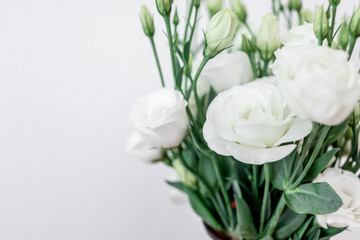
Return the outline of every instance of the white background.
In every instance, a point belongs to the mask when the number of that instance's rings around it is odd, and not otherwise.
[[[142,95],[156,89],[160,86],[150,46],[141,29],[138,14],[140,5],[146,2],[154,12],[153,1],[137,0],[126,1],[118,0],[64,0],[60,1],[40,0],[0,0],[0,7],[0,240],[117,240],[121,239],[138,240],[193,240],[208,240],[198,218],[187,205],[176,205],[169,200],[170,188],[163,182],[171,175],[171,171],[162,165],[150,166],[125,153],[125,143],[130,131],[127,125],[127,118],[132,104]],[[162,32],[163,23],[157,18],[157,43],[166,77],[171,76],[166,41]],[[270,0],[249,0],[247,4],[251,21],[258,22],[260,16],[267,12]],[[352,12],[355,0],[343,0],[342,11]],[[341,235],[337,239],[358,239],[359,230]],[[180,5],[180,18],[185,15],[182,0],[176,0]],[[325,2],[308,0],[306,4],[312,6],[313,2]]]

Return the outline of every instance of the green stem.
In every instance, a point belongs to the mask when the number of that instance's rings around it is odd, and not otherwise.
[[[228,194],[225,188],[225,186],[219,168],[214,154],[211,159],[215,172],[216,178],[217,178],[221,193],[222,193],[225,203],[229,218],[229,223],[231,228],[235,227],[234,226],[234,216],[233,211],[231,206],[231,202]]]
[[[183,41],[183,45],[184,47],[186,42],[188,31],[188,29],[190,25],[190,20],[192,13],[194,4],[194,0],[192,0],[189,7],[188,14],[186,21],[185,31],[184,34]]]
[[[267,236],[271,236],[275,230],[277,224],[282,212],[284,208],[286,203],[285,201],[284,194],[282,194],[282,195],[275,210],[274,211],[272,216],[268,222],[267,226],[266,227],[264,237]]]
[[[301,174],[297,179],[290,187],[290,189],[293,189],[299,185],[305,177],[308,172],[310,169],[321,148],[322,145],[330,129],[330,126],[324,126],[321,133],[316,146],[310,158]]]
[[[175,58],[174,43],[173,43],[171,27],[170,20],[170,16],[164,16],[164,19],[166,27],[168,40],[169,44],[170,52],[171,61],[172,65],[172,69],[173,73],[174,81],[176,80],[176,73]]]
[[[197,82],[200,75],[203,69],[210,58],[210,57],[208,54],[202,61],[197,71],[193,80],[192,86],[192,90],[194,94],[196,104],[199,112],[202,119],[203,120],[207,119],[206,118],[203,108],[203,107],[201,104],[200,98],[199,98],[197,90]],[[189,96],[190,98],[190,93]],[[186,100],[188,100],[187,98]]]
[[[264,232],[263,231],[264,224],[265,218],[266,208],[269,191],[270,182],[269,169],[269,165],[267,164],[264,165],[265,175],[265,183],[263,199],[262,203],[260,219],[260,233]]]
[[[351,37],[350,42],[350,46],[348,50],[348,55],[349,55],[348,59],[350,59],[352,55],[355,45],[357,38],[355,37]]]
[[[162,72],[161,67],[158,56],[155,44],[153,37],[148,38],[150,39],[151,44],[155,58],[157,66],[161,81],[162,87],[165,87],[165,84]]]
[[[309,136],[303,144],[303,146],[301,150],[301,155],[296,167],[295,168],[290,179],[290,183],[292,183],[295,179],[298,173],[298,172],[303,164],[304,161],[308,151],[315,138],[318,131],[319,125],[317,124],[315,124],[310,135]]]
[[[253,76],[255,80],[258,76],[257,75],[257,69],[254,55],[253,53],[249,53],[248,55],[251,65]]]
[[[259,203],[260,203],[260,199],[258,191],[258,166],[256,165],[252,165],[252,190],[256,198],[256,202]]]
[[[269,63],[269,60],[264,60],[264,65],[262,73],[262,76],[266,76],[267,75],[267,71]]]
[[[332,16],[331,25],[329,30],[328,41],[329,43],[328,44],[330,48],[333,40],[333,35],[335,24],[336,13],[337,9],[337,5],[332,5]]]
[[[197,22],[197,20],[199,8],[195,8],[197,9],[195,11],[194,22],[191,28],[190,39],[189,37],[190,46],[192,42],[192,40],[194,35]]]

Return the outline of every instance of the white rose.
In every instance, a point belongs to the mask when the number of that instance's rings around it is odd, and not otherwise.
[[[134,105],[130,115],[129,123],[136,130],[141,133],[148,143],[152,146],[160,148],[169,148],[178,146],[181,142],[187,133],[187,128],[188,120],[186,110],[187,103],[183,98],[181,93],[172,89],[163,88],[150,94],[141,99]]]
[[[313,46],[317,46],[318,44],[318,40],[313,30],[313,24],[311,24],[305,23],[307,24],[292,27],[282,38],[281,42],[286,46],[294,46],[298,45]]]
[[[141,159],[147,162],[151,162],[162,159],[163,155],[163,150],[159,148],[152,147],[140,133],[136,131],[134,131],[130,136],[127,143],[127,151],[132,154]]]
[[[327,182],[336,192],[343,201],[343,205],[335,212],[330,214],[324,215],[317,215],[316,217],[318,222],[322,227],[326,228],[329,226],[338,228],[349,227],[360,227],[360,181],[358,177],[352,172],[336,168],[330,168],[326,170],[315,179],[314,182]]]
[[[353,64],[347,61],[347,54],[341,51],[319,46],[314,47],[308,46],[301,45],[297,46],[287,46],[275,52],[276,60],[272,67],[274,74],[277,78],[279,89],[292,111],[300,117],[331,126],[341,124],[351,113],[356,103],[360,97],[360,79],[357,70]]]
[[[283,101],[277,88],[272,82],[275,78],[271,77],[249,83],[245,85],[232,88],[219,94],[212,102],[209,107],[207,113],[207,117],[203,131],[204,137],[210,149],[221,155],[232,156],[239,161],[251,164],[262,164],[279,160],[285,157],[293,151],[296,147],[295,141],[302,139],[311,132],[312,124],[310,121],[298,119],[289,109]]]
[[[243,52],[237,52],[229,53],[223,52],[212,59],[207,63],[200,76],[201,79],[211,85],[215,91],[215,92],[219,93],[235,86],[242,85],[252,80],[253,80],[252,68],[248,56]]]

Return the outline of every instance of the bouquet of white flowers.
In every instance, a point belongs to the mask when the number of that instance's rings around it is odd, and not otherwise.
[[[151,43],[163,88],[144,97],[135,104],[130,115],[130,124],[135,130],[129,141],[128,148],[139,157],[151,162],[162,162],[175,169],[180,181],[167,183],[186,194],[193,209],[203,220],[211,236],[215,239],[257,239],[261,240],[278,239],[326,239],[343,231],[348,227],[360,226],[360,182],[359,177],[360,161],[359,157],[360,79],[359,70],[349,61],[360,33],[360,6],[354,13],[349,21],[345,20],[339,24],[336,20],[340,0],[329,0],[328,7],[318,6],[314,16],[310,11],[302,9],[302,0],[290,0],[285,4],[279,0],[272,0],[273,14],[265,15],[258,31],[254,31],[247,22],[247,12],[241,0],[231,0],[231,8],[223,8],[222,0],[190,0],[184,31],[179,30],[179,16],[173,0],[155,0],[156,6],[165,23],[169,47],[174,87],[166,87],[154,41],[155,26],[153,18],[145,5],[141,10],[141,22],[145,33]],[[211,18],[204,32],[204,40],[200,46],[194,46],[194,34],[197,29],[200,5],[205,5]],[[285,20],[289,30],[281,37],[279,19]]]

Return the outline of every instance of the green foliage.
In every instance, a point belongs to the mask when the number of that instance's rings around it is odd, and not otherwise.
[[[289,189],[285,191],[285,199],[287,206],[295,212],[302,214],[306,214],[321,215],[328,214],[336,211],[340,208],[342,204],[342,200],[328,183],[320,182],[322,183],[314,183],[304,184],[292,190]]]
[[[257,237],[257,232],[253,221],[252,214],[247,204],[243,198],[236,195],[234,197],[236,203],[237,215],[238,231],[241,237],[251,240],[252,239],[256,239]]]

